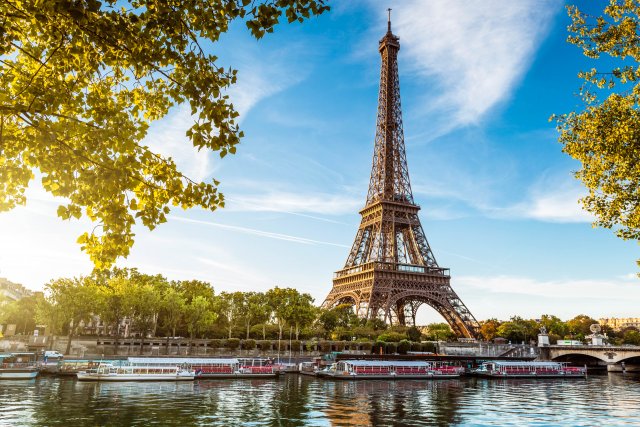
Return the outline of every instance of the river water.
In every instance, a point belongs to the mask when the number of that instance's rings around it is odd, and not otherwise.
[[[0,425],[21,426],[145,425],[278,426],[446,426],[450,425],[491,426],[595,426],[640,426],[640,376],[632,374],[591,375],[586,379],[552,380],[530,379],[494,380],[470,378],[428,381],[421,380],[339,382],[289,374],[277,380],[206,380],[176,383],[95,383],[49,377],[26,381],[0,381]]]

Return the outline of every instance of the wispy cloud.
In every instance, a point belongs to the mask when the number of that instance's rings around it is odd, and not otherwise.
[[[530,295],[560,299],[573,298],[602,299],[609,297],[622,297],[637,301],[640,297],[640,279],[633,280],[620,280],[616,279],[606,280],[584,279],[550,280],[541,280],[528,277],[498,275],[500,276],[460,276],[455,279],[457,284],[471,288],[478,288],[493,293]]]
[[[432,199],[438,200],[435,210],[431,217],[435,219],[454,219],[466,216],[479,214],[488,218],[515,220],[530,219],[545,222],[568,223],[589,223],[594,221],[594,216],[584,210],[579,200],[586,195],[586,191],[582,185],[567,173],[544,173],[536,179],[520,194],[516,194],[513,202],[499,202],[495,200],[499,196],[495,194],[497,185],[505,185],[492,178],[484,179],[479,177],[476,183],[472,181],[466,182],[464,175],[457,183],[451,185],[435,182],[430,185],[413,185],[414,193]],[[454,202],[452,206],[445,205],[442,200]],[[426,203],[426,213],[430,213],[429,203]]]
[[[303,43],[292,42],[283,47],[273,50],[266,50],[255,43],[246,43],[230,52],[228,61],[238,70],[238,81],[227,91],[235,108],[240,114],[240,120],[244,119],[249,112],[258,102],[306,79],[312,68],[311,61],[307,60],[312,50]],[[292,57],[298,58],[296,62],[291,61]]]
[[[400,37],[405,60],[413,73],[424,79],[426,93],[423,105],[423,113],[432,114],[436,120],[435,127],[431,127],[432,135],[442,134],[458,127],[477,123],[494,106],[507,98],[520,80],[535,56],[535,50],[547,33],[550,21],[562,6],[561,0],[470,0],[462,2],[453,2],[445,0],[406,0],[394,8],[392,22],[396,34]],[[386,18],[380,11],[380,2],[370,1],[370,6],[375,9],[381,21]],[[376,29],[384,28],[384,23],[380,22]]]
[[[260,50],[254,41],[245,42],[235,48],[227,59],[238,71],[237,83],[226,90],[231,102],[239,115],[239,122],[243,121],[253,107],[262,100],[304,80],[310,71],[311,67],[309,61],[300,61],[292,65],[288,59],[291,52],[302,52],[306,50],[298,43],[293,43],[285,48],[270,50]],[[198,150],[192,146],[186,135],[186,131],[195,123],[189,105],[182,105],[172,110],[164,119],[152,124],[145,141],[153,150],[174,160],[181,171],[194,180],[210,179],[216,168],[214,159],[218,156],[208,150]]]
[[[211,226],[231,231],[273,239],[286,241],[303,244],[318,245],[326,245],[346,248],[350,247],[342,244],[312,239],[285,234],[265,231],[246,227],[236,226],[210,221],[206,221],[177,216],[172,216],[172,219],[183,222],[192,223]]]
[[[192,179],[200,181],[209,178],[214,171],[211,159],[213,155],[209,150],[197,150],[187,138],[186,132],[194,123],[194,119],[191,115],[190,106],[182,105],[173,110],[160,121],[153,123],[144,141],[153,151],[166,157],[171,157],[181,171]]]
[[[640,298],[639,278],[634,281],[614,279],[565,279],[543,280],[530,277],[499,275],[497,276],[459,276],[453,278],[453,286],[461,297],[465,300],[479,320],[494,317],[506,319],[513,315],[536,318],[542,314],[555,314],[566,320],[581,313],[596,317],[625,317],[637,315],[637,302]]]
[[[504,208],[485,208],[486,212],[491,216],[499,218],[523,218],[549,222],[571,223],[576,222],[594,222],[594,217],[583,209],[579,199],[585,196],[586,190],[575,180],[569,181],[570,177],[565,178],[559,177],[543,177],[532,185],[525,200]]]
[[[232,211],[257,211],[280,212],[294,214],[307,214],[333,215],[352,214],[362,207],[362,200],[348,195],[319,193],[299,193],[272,191],[264,194],[244,195],[235,195],[229,199],[228,209]],[[324,218],[313,217],[317,219],[322,219]]]

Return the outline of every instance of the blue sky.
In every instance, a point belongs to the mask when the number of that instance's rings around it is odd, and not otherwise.
[[[591,219],[576,203],[585,192],[571,174],[580,165],[562,153],[550,115],[579,108],[577,71],[593,66],[576,47],[566,44],[568,19],[562,1],[359,1],[335,3],[331,12],[303,24],[284,25],[258,43],[238,24],[212,48],[222,65],[240,69],[238,83],[229,93],[240,114],[245,136],[237,154],[221,160],[214,154],[194,151],[183,136],[191,121],[188,111],[179,107],[151,128],[146,143],[163,153],[172,155],[189,176],[200,179],[218,178],[228,202],[225,209],[214,212],[174,210],[168,222],[151,233],[140,227],[131,256],[118,264],[178,279],[195,278],[212,282],[216,291],[265,290],[275,285],[295,287],[314,296],[319,305],[331,287],[332,273],[343,266],[360,220],[358,213],[365,200],[372,157],[380,62],[376,44],[386,30],[386,7],[393,7],[393,32],[400,37],[399,63],[406,147],[414,197],[422,207],[421,220],[439,265],[451,269],[453,287],[478,319],[519,315],[533,318],[548,312],[567,319],[581,313],[597,316],[639,316],[640,288],[635,261],[640,255],[638,244],[617,239],[611,231],[591,228]],[[87,274],[92,267],[74,240],[91,225],[86,221],[63,222],[54,217],[58,202],[34,184],[28,205],[0,215],[0,275],[38,290],[51,278]],[[422,323],[441,320],[435,311],[425,306],[417,316]]]

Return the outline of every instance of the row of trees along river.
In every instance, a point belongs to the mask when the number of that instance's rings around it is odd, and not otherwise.
[[[99,333],[120,337],[125,333],[124,322],[128,324],[126,333],[144,339],[150,336],[225,339],[229,348],[237,347],[241,339],[248,340],[250,347],[256,339],[353,340],[364,342],[410,342],[452,340],[456,338],[447,323],[432,323],[423,328],[388,326],[378,319],[366,321],[357,317],[349,305],[343,305],[327,310],[315,306],[311,295],[289,288],[275,287],[264,292],[221,292],[216,294],[209,283],[197,280],[170,281],[161,275],[142,274],[135,269],[114,269],[110,271],[79,278],[64,278],[53,280],[46,285],[43,292],[4,305],[0,317],[0,324],[16,324],[18,333],[27,334],[32,332],[36,325],[46,325],[49,333],[70,336],[84,335],[99,332],[94,326],[99,322],[102,326]],[[597,321],[587,315],[579,315],[565,322],[553,315],[542,315],[540,319],[525,319],[516,316],[506,321],[491,319],[480,322],[481,337],[488,341],[500,336],[512,342],[528,342],[536,338],[539,327],[544,325],[549,333],[552,343],[561,338],[584,339],[589,333],[589,327]],[[640,332],[633,328],[615,331],[605,326],[604,330],[614,344],[640,344]],[[401,349],[407,348],[407,344],[402,344]]]

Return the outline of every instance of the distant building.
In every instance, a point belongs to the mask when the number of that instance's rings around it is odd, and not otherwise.
[[[602,318],[598,320],[600,325],[609,327],[616,331],[619,330],[630,327],[634,327],[640,329],[640,318]]]
[[[5,300],[12,301],[18,300],[23,298],[29,296],[33,295],[33,292],[23,286],[23,285],[11,282],[5,278],[0,278],[0,295],[3,296]]]

